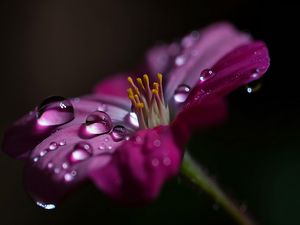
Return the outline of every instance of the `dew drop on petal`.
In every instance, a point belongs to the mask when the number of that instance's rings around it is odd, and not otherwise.
[[[67,169],[69,166],[70,165],[66,162],[65,161],[62,165],[62,166],[63,169]]]
[[[54,170],[55,175],[56,174],[59,174],[61,170],[59,169],[61,168],[56,167]]]
[[[216,75],[215,74],[213,71],[214,70],[208,69],[206,69],[202,71],[199,78],[200,82],[202,83],[206,81]]]
[[[155,158],[154,159],[153,158],[151,162],[152,166],[157,167],[159,164],[159,160]]]
[[[59,143],[60,146],[62,146],[66,145],[66,140],[61,140]]]
[[[160,147],[161,143],[161,141],[157,139],[155,141],[154,139],[153,145],[156,147]]]
[[[58,144],[55,142],[51,142],[49,145],[49,150],[52,150],[50,151],[55,150],[58,148]]]
[[[39,158],[37,155],[36,157],[35,157],[32,159],[34,163],[38,162]]]
[[[88,159],[92,154],[92,148],[88,143],[84,142],[80,142],[74,146],[74,149],[69,156],[69,160],[71,163],[75,163]]]
[[[122,141],[126,136],[127,135],[127,131],[125,127],[121,125],[118,125],[114,127],[112,131],[111,135],[114,141]]]
[[[69,122],[74,119],[74,109],[72,104],[71,101],[59,96],[53,96],[44,100],[38,107],[36,117],[37,115],[37,120],[39,125],[44,126],[49,126],[65,124],[65,123]]]
[[[39,157],[42,157],[46,155],[47,154],[47,150],[42,150],[39,155],[41,156]]]
[[[171,163],[171,159],[169,157],[165,157],[163,160],[163,164],[166,166],[169,166]]]
[[[95,135],[99,135],[107,133],[111,131],[112,127],[112,123],[111,119],[108,114],[102,111],[98,111],[91,113],[86,119],[85,125],[86,127],[86,132],[87,130],[88,134]]]
[[[97,111],[104,111],[102,112],[107,111],[107,105],[106,104],[102,104],[97,107]]]
[[[185,102],[188,96],[190,91],[190,87],[186,85],[182,84],[183,85],[178,86],[173,97],[176,103],[181,103]]]
[[[56,208],[55,204],[48,204],[37,201],[36,203],[38,206],[48,210],[55,209]]]
[[[49,169],[52,169],[54,165],[52,162],[49,162],[47,165],[48,170]]]
[[[125,117],[124,120],[132,126],[132,127],[137,128],[139,127],[139,124],[138,119],[136,113],[132,112],[128,113]]]
[[[186,60],[186,58],[185,57],[181,55],[182,56],[177,56],[175,59],[175,63],[177,66],[181,66],[184,65],[184,64]]]

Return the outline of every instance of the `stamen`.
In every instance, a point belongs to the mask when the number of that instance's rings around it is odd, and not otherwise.
[[[148,75],[144,73],[143,79],[139,78],[136,79],[136,84],[131,77],[128,77],[128,81],[130,84],[131,88],[128,89],[128,96],[131,101],[133,106],[133,110],[137,115],[139,122],[141,128],[147,128],[156,126],[160,124],[168,124],[169,120],[169,111],[167,107],[164,102],[162,83],[163,78],[162,74],[157,74],[158,82],[154,82],[152,85],[153,88],[151,89]]]

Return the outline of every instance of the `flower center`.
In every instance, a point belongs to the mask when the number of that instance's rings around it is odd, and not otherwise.
[[[128,89],[128,96],[132,103],[132,109],[136,114],[139,122],[140,128],[151,128],[160,125],[166,125],[169,123],[170,117],[168,106],[165,103],[162,82],[163,78],[162,74],[158,73],[157,76],[157,82],[153,82],[151,86],[150,85],[148,74],[144,74],[142,78],[137,78],[136,82],[130,77],[128,77],[128,81],[130,84],[131,88]]]

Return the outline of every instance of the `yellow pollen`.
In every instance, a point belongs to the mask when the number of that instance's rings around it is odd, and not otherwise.
[[[128,98],[132,101],[132,109],[136,114],[139,121],[140,128],[148,128],[156,126],[161,124],[165,125],[169,123],[169,111],[167,107],[164,102],[163,88],[162,83],[163,78],[162,74],[158,73],[157,76],[157,82],[152,82],[152,89],[150,86],[149,76],[145,73],[142,78],[137,78],[135,83],[131,76],[127,78],[127,79],[131,87],[127,90],[128,94]]]

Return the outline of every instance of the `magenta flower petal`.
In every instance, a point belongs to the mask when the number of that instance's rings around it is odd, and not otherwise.
[[[110,160],[112,155],[115,150],[122,142],[115,142],[111,134],[103,134],[90,139],[81,139],[78,133],[80,130],[80,125],[73,125],[60,130],[48,137],[33,150],[26,164],[24,178],[25,186],[32,197],[38,204],[46,206],[50,204],[54,205],[59,204],[63,197],[87,179],[89,172],[95,169],[100,169],[106,165]]]
[[[178,131],[178,137],[184,141],[187,141],[191,135],[191,132],[196,131],[202,131],[206,128],[210,128],[211,127],[219,124],[225,120],[227,116],[227,105],[225,99],[219,98],[212,99],[208,99],[204,101],[198,102],[194,102],[196,103],[190,105],[179,113],[175,119],[172,124],[173,129]]]
[[[127,98],[127,92],[128,86],[127,77],[131,75],[129,74],[115,74],[117,75],[112,75],[107,78],[106,80],[102,81],[94,87],[94,91],[93,92],[97,94],[116,96],[118,97]]]
[[[171,131],[170,127],[162,126],[151,129],[137,131],[129,141],[124,142],[116,151],[112,160],[105,168],[97,170],[93,170],[90,175],[98,187],[113,198],[126,202],[140,202],[152,200],[158,196],[162,185],[168,179],[177,174],[179,170],[183,152],[181,147],[176,142]]]
[[[180,53],[175,59],[170,71],[168,73],[169,80],[166,86],[166,99],[169,100],[173,95],[177,87],[182,84],[194,87],[199,78],[200,72],[204,69],[212,67],[220,58],[238,46],[250,42],[250,38],[249,35],[238,31],[231,25],[226,23],[220,23],[208,27],[199,32],[193,32],[189,35],[183,38],[181,42],[181,47],[182,49]]]
[[[186,107],[188,107],[192,104],[197,103],[207,97],[214,98],[218,96],[222,97],[223,96],[243,85],[260,78],[267,70],[269,66],[270,62],[267,46],[263,42],[257,41],[237,48],[225,56],[216,63],[211,69],[209,73],[213,73],[210,79],[203,81],[199,80],[197,86],[193,89],[188,98],[186,102]],[[203,72],[208,73],[208,71]]]
[[[130,109],[128,99],[124,100],[117,97],[111,97],[94,95],[91,95],[80,98],[76,98],[71,101],[67,100],[73,109],[72,114],[71,121],[67,121],[63,123],[65,121],[57,121],[62,124],[48,125],[41,123],[37,120],[38,109],[36,109],[24,116],[13,124],[5,133],[1,149],[9,155],[18,159],[26,159],[30,153],[35,147],[38,144],[46,138],[53,132],[59,129],[75,124],[80,124],[84,123],[88,114],[98,110],[107,112],[110,116],[113,122],[116,122],[122,124],[127,122],[123,119],[128,117]],[[56,114],[59,118],[61,115],[61,111],[50,111],[49,115],[53,114],[53,117],[48,117],[45,119],[53,119]],[[136,128],[131,125],[132,130]]]

